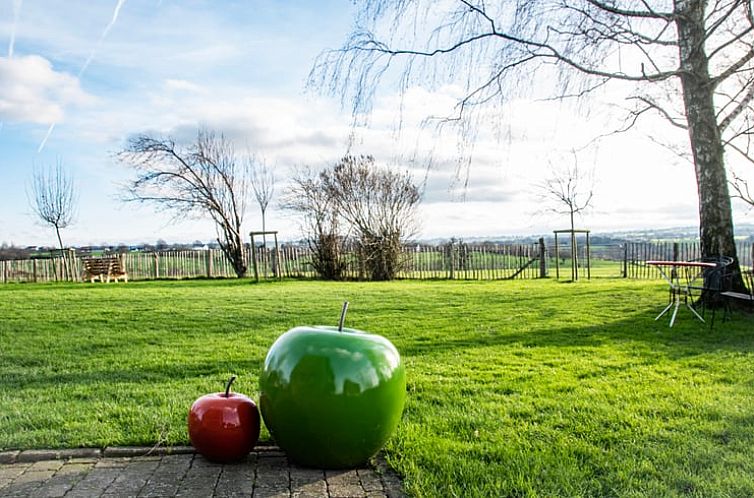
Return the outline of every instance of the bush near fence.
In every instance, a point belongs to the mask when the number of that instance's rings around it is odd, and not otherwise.
[[[510,279],[530,279],[548,276],[553,265],[553,246],[545,247],[544,241],[531,244],[506,244],[454,242],[440,245],[411,244],[404,247],[403,252],[407,265],[397,276],[402,279],[471,279],[475,280]],[[236,278],[232,266],[221,250],[196,250],[147,252],[125,252],[120,254],[130,280],[208,278]],[[602,272],[592,270],[592,276],[621,277],[635,279],[660,279],[660,275],[656,268],[645,265],[645,261],[653,259],[676,260],[695,259],[699,254],[698,243],[689,242],[679,243],[644,243],[628,242],[623,244],[608,246],[592,246],[590,259],[593,268],[604,268]],[[65,267],[61,257],[40,258],[0,261],[0,283],[81,280],[81,254],[68,256]],[[278,255],[274,248],[259,248],[255,251],[259,276],[263,279],[282,278],[317,278],[311,264],[311,251],[304,245],[282,245]],[[346,278],[357,280],[366,278],[355,254],[349,253],[346,257],[347,265]],[[754,244],[741,242],[737,247],[742,268],[752,267]],[[568,247],[560,246],[558,255],[566,263],[571,256]],[[585,261],[584,255],[578,255],[581,262]],[[564,271],[561,263],[561,278]]]

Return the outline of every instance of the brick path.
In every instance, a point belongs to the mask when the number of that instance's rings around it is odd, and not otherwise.
[[[340,471],[306,469],[289,464],[284,454],[276,447],[258,447],[245,462],[233,464],[214,464],[195,454],[191,448],[163,448],[158,451],[141,448],[122,448],[66,450],[34,450],[19,452],[0,452],[0,497],[64,497],[68,498],[119,497],[333,497],[403,497],[400,482],[381,460],[377,459],[375,468]]]

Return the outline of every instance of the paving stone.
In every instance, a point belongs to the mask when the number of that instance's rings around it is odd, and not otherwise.
[[[60,460],[49,460],[45,461],[35,461],[32,465],[28,470],[28,472],[45,471],[57,471],[63,466],[65,462]]]
[[[103,455],[105,458],[128,457],[139,457],[152,455],[151,454],[153,447],[106,447],[103,451]]]
[[[383,488],[382,482],[377,474],[371,469],[358,469],[357,474],[362,486],[366,492],[378,491],[382,492]]]
[[[49,479],[54,475],[54,471],[37,471],[33,472],[29,471],[24,472],[16,477],[10,484],[2,489],[2,497],[9,498],[37,496],[37,490]]]
[[[223,471],[223,465],[206,461],[200,457],[196,457],[192,462],[181,482],[177,492],[177,496],[213,496],[220,476]]]
[[[59,450],[26,450],[21,452],[17,455],[16,460],[18,462],[26,462],[49,461],[55,460],[59,458]]]
[[[15,450],[13,451],[0,451],[0,464],[11,464],[16,462],[16,459],[20,451]]]
[[[302,484],[297,484],[291,483],[291,496],[299,498],[322,497],[327,495],[328,486],[325,480],[309,482]]]
[[[36,495],[36,490],[40,487],[41,483],[37,482],[32,483],[26,482],[28,483],[14,483],[2,489],[2,494],[3,498],[28,498]]]
[[[77,484],[87,476],[89,472],[94,466],[94,464],[85,465],[79,464],[65,464],[35,492],[39,497],[52,497],[63,496],[71,490]]]
[[[71,474],[85,474],[95,467],[95,462],[81,462],[77,460],[72,460],[64,465],[57,471],[56,476]]]
[[[38,488],[34,495],[40,498],[50,498],[63,496],[71,490],[76,483],[76,481],[69,482],[61,481],[48,481]]]
[[[159,465],[159,460],[146,460],[137,459],[133,460],[129,460],[123,470],[110,485],[106,488],[104,496],[111,496],[128,497],[137,496]]]
[[[58,459],[96,459],[102,457],[102,450],[98,448],[76,448],[74,449],[60,450],[58,453]]]
[[[31,465],[30,463],[17,463],[13,464],[5,464],[0,467],[0,479],[8,479],[12,480],[14,479],[26,471]]]
[[[363,488],[359,485],[352,485],[330,484],[328,480],[328,493],[331,498],[347,498],[366,497],[366,493]]]
[[[155,497],[174,496],[178,490],[181,482],[190,467],[193,455],[176,455],[174,456],[166,456],[161,459],[159,465],[141,491],[139,496],[150,497]]]
[[[95,463],[95,468],[123,468],[127,467],[132,460],[132,458],[103,458]],[[151,461],[158,462],[160,461],[160,457],[142,457],[138,459],[141,461]]]
[[[278,456],[264,456],[260,454],[256,466],[255,491],[255,496],[264,491],[257,491],[258,489],[276,493],[289,492],[290,488],[290,473],[287,458]]]
[[[253,494],[253,498],[290,498],[290,491],[286,489],[285,490],[279,489],[255,488]]]
[[[215,497],[220,498],[250,497],[253,492],[255,480],[256,467],[245,462],[240,464],[225,465],[217,483],[215,490]]]
[[[275,467],[288,466],[288,462],[285,456],[272,455],[264,454],[259,454],[257,461],[257,465],[260,467]]]
[[[14,480],[14,484],[18,483],[18,484],[35,482],[36,483],[41,483],[50,478],[55,474],[55,470],[41,470],[33,471],[29,470],[20,475]]]
[[[327,481],[329,485],[354,486],[360,486],[360,481],[359,476],[356,470],[326,470],[325,473]]]
[[[90,498],[94,496],[101,496],[105,491],[124,469],[120,468],[98,468],[96,467],[90,470],[84,478],[74,485],[72,489],[66,494],[66,498]]]
[[[291,496],[299,498],[306,498],[327,496],[327,484],[324,471],[316,469],[312,469],[295,466],[291,466],[289,469],[290,476]]]

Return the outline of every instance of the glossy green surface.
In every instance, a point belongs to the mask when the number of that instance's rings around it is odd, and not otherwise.
[[[280,336],[269,350],[260,380],[260,407],[265,424],[277,443],[293,461],[303,465],[322,468],[348,468],[361,464],[381,448],[396,428],[401,418],[405,395],[405,371],[396,348],[384,337],[350,329],[339,330],[329,327],[297,327]]]

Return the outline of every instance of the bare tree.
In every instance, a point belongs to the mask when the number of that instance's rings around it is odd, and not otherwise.
[[[346,265],[344,256],[347,233],[341,233],[342,226],[336,204],[325,189],[320,175],[315,173],[310,168],[297,172],[284,196],[281,206],[286,209],[296,212],[303,216],[303,231],[308,244],[313,253],[312,266],[321,278],[328,280],[342,280],[345,275]]]
[[[731,178],[730,184],[733,191],[732,196],[741,200],[753,207],[754,207],[754,192],[751,191],[747,180],[739,176],[735,172],[731,172]]]
[[[575,229],[575,217],[590,207],[593,197],[593,184],[588,177],[579,167],[577,153],[572,150],[573,162],[570,166],[552,168],[552,176],[537,186],[545,201],[550,201],[552,205],[549,210],[558,214],[568,214],[570,223],[570,239],[572,255],[571,261],[572,269],[572,278],[578,281],[577,248],[577,243]]]
[[[266,248],[266,235],[263,233],[266,232],[266,211],[271,200],[274,194],[275,180],[274,173],[265,161],[251,159],[248,166],[251,174],[251,184],[254,195],[260,208],[262,220],[263,243]]]
[[[68,273],[69,267],[60,231],[70,225],[74,220],[77,199],[74,180],[71,174],[65,170],[62,161],[58,160],[55,167],[34,169],[31,190],[29,200],[32,210],[42,222],[54,228],[61,253],[65,273]]]
[[[374,165],[374,158],[370,156],[346,156],[331,169],[324,170],[321,175],[322,182],[328,197],[335,202],[339,215],[351,225],[356,233],[365,269],[371,280],[389,280],[394,278],[404,263],[401,258],[403,242],[415,234],[416,226],[416,209],[421,197],[419,190],[408,173],[401,173],[378,168]]]
[[[551,167],[552,176],[539,184],[538,188],[545,199],[555,203],[549,210],[555,213],[569,215],[571,232],[575,227],[575,216],[583,212],[590,206],[593,199],[593,183],[587,174],[579,167],[577,154],[572,150],[573,162],[570,166]]]
[[[231,262],[235,272],[239,278],[245,275],[247,267],[241,227],[246,207],[250,177],[244,162],[238,158],[231,143],[223,136],[207,130],[199,130],[195,143],[188,146],[178,146],[171,138],[156,138],[146,135],[136,136],[129,140],[127,148],[119,153],[120,160],[136,170],[137,176],[125,188],[124,200],[154,204],[158,209],[172,212],[177,219],[187,218],[193,215],[208,216],[215,222],[220,247]]]
[[[687,134],[698,188],[701,248],[703,256],[736,256],[730,199],[724,155],[726,149],[752,163],[754,76],[754,18],[751,1],[661,0],[503,0],[496,2],[461,0],[440,3],[429,0],[366,0],[358,4],[356,29],[341,49],[324,53],[311,72],[310,84],[340,95],[357,116],[370,110],[372,98],[385,76],[395,75],[402,92],[413,85],[430,86],[453,83],[464,89],[453,114],[444,121],[457,124],[473,140],[475,117],[509,99],[541,89],[552,96],[583,98],[603,87],[623,92],[630,103],[624,130],[636,125],[644,116],[655,115]],[[737,274],[733,286],[743,290],[743,280]]]

